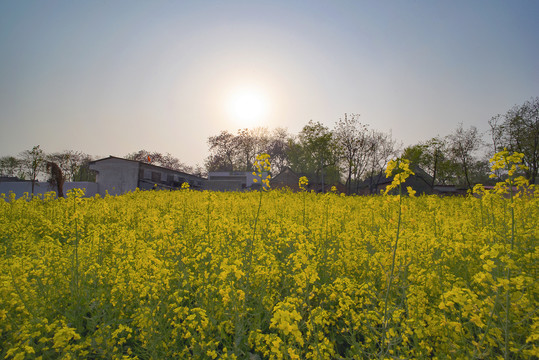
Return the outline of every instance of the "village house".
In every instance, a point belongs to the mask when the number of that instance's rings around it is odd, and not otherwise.
[[[435,185],[431,187],[432,181],[432,177],[422,169],[416,166],[413,169],[414,174],[409,176],[402,185],[402,189],[406,190],[407,186],[416,191],[417,195],[426,194],[437,194],[443,196],[466,194],[466,191],[462,192],[462,190],[453,185]],[[357,194],[362,195],[379,194],[382,192],[392,183],[394,176],[387,178],[384,172],[381,172],[376,175],[367,178],[358,184],[357,190]],[[394,193],[398,190],[391,190]]]
[[[293,191],[300,191],[299,184],[299,179],[301,176],[294,172],[289,167],[285,167],[281,172],[270,180],[270,185],[272,189],[283,189],[287,188]]]
[[[260,189],[260,181],[255,181],[255,179],[260,179],[257,175],[253,175],[253,172],[239,171],[220,171],[218,172],[209,172],[208,179],[205,184],[205,189],[216,191],[233,191],[256,190]],[[262,173],[263,178],[268,175],[266,172]]]
[[[270,185],[272,189],[285,189],[287,188],[293,191],[299,191],[299,179],[303,176],[307,177],[308,181],[308,184],[306,188],[307,191],[324,192],[329,192],[334,185],[337,189],[337,193],[346,193],[346,189],[344,185],[340,183],[332,184],[317,182],[313,180],[314,177],[308,174],[302,173],[298,174],[288,167],[285,167],[281,172],[270,180]]]
[[[170,190],[179,189],[183,183],[188,183],[191,189],[203,189],[206,179],[197,176],[174,170],[138,161],[109,156],[109,157],[93,161],[89,165],[90,169],[97,173],[96,180],[98,193],[103,197],[107,192],[111,195],[120,195],[138,188],[143,190],[160,189],[168,189]]]

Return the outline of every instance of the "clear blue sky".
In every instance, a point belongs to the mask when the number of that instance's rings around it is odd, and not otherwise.
[[[234,131],[245,126],[286,127],[295,134],[311,119],[332,126],[345,113],[359,113],[363,122],[378,130],[392,130],[395,137],[407,145],[438,135],[447,135],[461,123],[487,131],[489,118],[539,94],[539,1],[153,1],[4,1],[0,2],[0,155],[15,155],[38,144],[47,152],[70,149],[103,156],[121,156],[140,149],[170,153],[189,165],[202,164],[207,154],[207,138],[224,130]],[[251,122],[237,121],[228,109],[237,88],[248,88],[264,101],[266,110]]]

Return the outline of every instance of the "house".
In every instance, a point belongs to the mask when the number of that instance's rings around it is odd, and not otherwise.
[[[98,185],[98,193],[103,197],[107,192],[111,195],[120,195],[138,188],[143,190],[158,189],[167,189],[171,190],[180,188],[183,183],[188,183],[192,189],[202,189],[206,179],[197,176],[174,170],[138,161],[109,156],[109,157],[93,161],[89,163],[89,168],[97,173],[96,182]]]
[[[417,195],[424,194],[437,194],[443,196],[461,194],[460,190],[453,185],[438,185],[430,186],[433,182],[433,178],[421,168],[416,165],[413,169],[414,174],[409,176],[402,185],[403,192],[406,192],[406,188],[409,187],[416,191]],[[366,179],[358,184],[357,193],[362,195],[379,194],[383,191],[392,183],[394,176],[387,178],[384,172],[381,172]],[[395,193],[399,190],[392,190],[392,193]]]
[[[293,171],[289,167],[285,167],[281,172],[270,180],[270,185],[272,189],[281,189],[288,188],[294,191],[300,191],[299,184],[299,180],[301,176]]]
[[[468,189],[458,188],[454,185],[435,185],[432,190],[432,193],[441,196],[465,195],[466,195]]]
[[[324,192],[329,192],[334,185],[337,189],[337,192],[342,193],[346,193],[346,189],[344,185],[339,183],[335,184],[331,184],[318,182],[313,180],[315,176],[303,173],[297,173],[288,167],[285,167],[281,172],[270,180],[270,185],[272,189],[282,189],[287,188],[293,191],[299,191],[299,179],[304,176],[308,178],[308,184],[306,188],[307,191]]]
[[[239,171],[222,171],[218,172],[209,172],[208,179],[205,184],[205,189],[216,191],[238,191],[259,189],[260,187],[259,177],[251,172]],[[267,176],[266,172],[262,173],[263,179]]]

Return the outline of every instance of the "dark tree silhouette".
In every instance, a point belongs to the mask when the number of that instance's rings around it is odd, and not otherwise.
[[[50,177],[49,182],[54,185],[55,185],[57,189],[57,193],[58,197],[64,197],[63,188],[64,183],[65,179],[61,169],[60,168],[56,163],[49,161],[48,161],[46,165],[46,168],[50,175]]]

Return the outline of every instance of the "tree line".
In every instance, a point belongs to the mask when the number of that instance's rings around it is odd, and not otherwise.
[[[473,126],[468,129],[464,129],[462,124],[451,134],[444,137],[439,136],[404,149],[403,156],[426,171],[429,177],[431,187],[436,184],[454,184],[471,189],[476,183],[489,184],[498,181],[489,178],[490,168],[489,160],[495,153],[506,149],[511,152],[524,153],[523,162],[528,168],[521,173],[534,185],[537,181],[539,162],[539,97],[528,100],[521,105],[516,105],[504,114],[495,115],[488,121],[490,128],[488,132],[491,141],[483,141],[483,135]],[[507,174],[498,173],[500,178]]]
[[[198,165],[194,167],[187,165],[182,162],[177,158],[168,153],[163,154],[159,152],[153,151],[148,151],[143,149],[136,152],[130,153],[123,157],[129,160],[132,160],[147,163],[154,165],[163,167],[174,170],[199,176],[205,176],[206,174],[205,170]]]
[[[69,150],[47,154],[41,149],[40,145],[36,145],[32,149],[23,151],[17,156],[6,156],[0,157],[0,176],[5,177],[11,177],[26,180],[35,180],[47,171],[46,166],[47,162],[53,162],[59,166],[66,181],[95,181],[95,175],[90,172],[88,168],[88,163],[92,160],[92,156],[78,151]]]
[[[31,149],[23,151],[17,156],[6,156],[0,157],[0,177],[10,178],[24,180],[30,180],[32,183],[32,194],[34,191],[35,182],[45,175],[47,180],[56,185],[60,184],[57,189],[61,190],[61,185],[65,181],[95,181],[95,174],[89,168],[89,162],[92,161],[92,156],[78,151],[69,150],[47,154],[41,149],[40,145],[36,145]]]
[[[205,163],[207,171],[252,171],[252,164],[257,154],[264,152],[271,156],[272,174],[279,174],[286,166],[298,174],[308,174],[312,181],[329,184],[338,182],[344,178],[349,191],[364,174],[381,172],[389,160],[399,153],[399,146],[391,134],[377,131],[360,122],[358,114],[345,114],[344,118],[339,120],[332,129],[319,122],[309,121],[296,136],[291,134],[285,129],[280,128],[270,131],[266,128],[242,129],[235,134],[223,130],[217,135],[208,138],[209,154]]]
[[[451,133],[445,136],[438,135],[430,139],[403,148],[390,132],[379,131],[360,121],[360,114],[346,114],[330,128],[319,122],[309,121],[298,134],[292,134],[282,127],[272,130],[265,128],[241,129],[234,133],[223,131],[207,139],[209,153],[203,166],[189,167],[172,155],[142,150],[127,154],[124,158],[148,163],[200,176],[216,171],[251,171],[256,155],[262,153],[267,153],[271,156],[272,172],[275,176],[287,167],[299,174],[306,174],[316,183],[334,184],[340,181],[345,185],[348,193],[355,193],[363,186],[376,184],[385,177],[383,172],[389,160],[398,157],[409,159],[414,168],[422,169],[417,175],[431,188],[437,185],[454,185],[465,188],[472,188],[475,183],[488,184],[496,180],[489,179],[489,159],[494,153],[504,149],[524,154],[523,162],[529,168],[523,173],[532,183],[536,183],[539,163],[539,96],[512,108],[504,114],[495,115],[488,121],[490,141],[484,141],[484,136],[473,126],[466,128],[461,124]],[[95,181],[95,175],[89,168],[89,162],[94,159],[91,155],[71,150],[47,154],[38,145],[15,156],[0,156],[0,176],[31,180],[33,184],[39,178],[44,176],[52,183],[60,181]]]
[[[330,128],[319,122],[309,121],[296,136],[281,128],[270,131],[265,128],[241,129],[235,134],[224,130],[208,139],[209,155],[205,161],[206,171],[251,171],[256,154],[266,152],[272,157],[272,174],[277,174],[287,167],[299,174],[308,174],[312,181],[330,184],[343,181],[348,193],[357,192],[361,186],[372,185],[384,178],[383,172],[389,160],[396,157],[407,158],[414,168],[422,169],[417,175],[432,189],[437,185],[454,185],[458,187],[471,189],[475,183],[490,184],[496,181],[489,178],[490,168],[488,159],[496,152],[506,149],[524,154],[524,162],[528,168],[524,175],[534,184],[537,179],[539,156],[539,98],[534,98],[521,105],[517,105],[505,113],[494,116],[489,122],[491,142],[485,141],[482,133],[474,126],[466,128],[461,124],[451,133],[445,136],[438,135],[430,139],[404,148],[389,132],[378,131],[361,122],[359,114],[346,114]]]
[[[0,157],[0,176],[7,180],[28,180],[32,182],[32,193],[34,193],[35,183],[39,180],[45,180],[57,187],[58,194],[62,197],[62,186],[65,181],[86,181],[95,182],[96,178],[96,173],[89,168],[90,162],[94,160],[94,156],[78,151],[68,150],[46,154],[39,144],[30,149],[23,151],[17,156],[6,156]],[[123,157],[130,160],[139,161],[175,170],[193,174],[204,175],[204,170],[199,167],[192,168],[184,164],[178,159],[168,153],[165,154],[143,150],[127,154]]]

